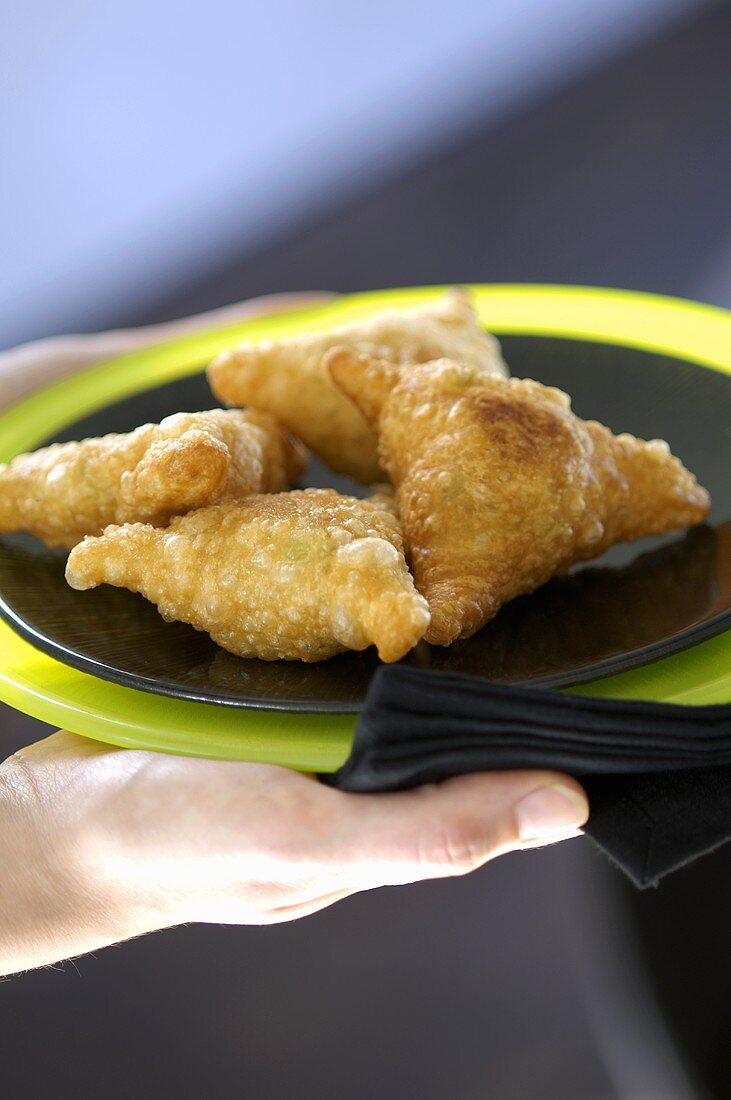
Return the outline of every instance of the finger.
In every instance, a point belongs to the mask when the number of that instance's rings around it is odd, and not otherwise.
[[[331,892],[304,902],[271,908],[262,919],[260,923],[265,924],[282,923],[313,914],[334,904],[339,901],[351,896],[356,892],[356,888],[346,888]]]
[[[547,840],[539,837],[538,839],[525,841],[521,845],[521,850],[526,850],[543,847],[556,842],[556,838]],[[583,829],[577,828],[568,832],[560,837],[560,841],[577,838],[585,835]]]
[[[355,881],[371,884],[392,884],[470,872],[501,853],[520,848],[552,843],[574,835],[588,818],[588,802],[581,786],[568,776],[551,772],[515,771],[472,774],[394,794],[345,796],[339,850],[346,876],[351,866]]]
[[[335,296],[331,291],[307,291],[263,296],[170,322],[123,330],[114,330],[98,334],[85,334],[51,337],[25,344],[0,355],[0,380],[2,384],[2,406],[11,404],[35,389],[97,362],[116,357],[139,348],[174,339],[187,333],[234,323],[239,320],[283,312],[325,303]]]

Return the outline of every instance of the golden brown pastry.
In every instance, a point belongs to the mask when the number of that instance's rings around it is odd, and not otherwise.
[[[531,591],[573,563],[597,556],[614,543],[702,522],[709,510],[709,496],[661,441],[644,442],[627,435],[615,436],[601,424],[582,421],[572,413],[567,395],[532,381],[487,376],[473,367],[444,359],[405,370],[391,363],[341,349],[331,352],[327,363],[337,384],[355,401],[379,436],[379,456],[395,486],[409,562],[418,588],[428,600],[432,618],[425,640],[442,645],[473,634],[513,597]]]
[[[344,346],[398,363],[414,363],[447,356],[472,364],[487,373],[507,374],[496,340],[482,329],[467,291],[454,288],[434,302],[401,311],[390,310],[327,333],[311,333],[243,345],[217,356],[207,373],[214,394],[226,404],[254,406],[274,414],[334,470],[354,477],[366,484],[379,479],[376,439],[355,406],[333,384],[323,362],[324,355],[335,346]]]
[[[161,526],[173,516],[207,504],[258,492],[283,491],[301,474],[306,463],[306,450],[267,413],[218,409],[198,413],[178,413],[164,419],[159,425],[147,424],[130,433],[59,444],[16,457],[9,465],[0,466],[0,532],[30,531],[51,546],[72,547],[87,534],[100,534],[108,524],[141,521]]]
[[[184,621],[208,633],[221,647],[244,657],[317,661],[347,649],[362,650],[374,643],[383,661],[395,661],[421,638],[430,620],[426,601],[417,592],[404,560],[399,524],[388,510],[327,490],[307,490],[257,496],[205,508],[174,519],[166,530],[141,524],[108,527],[100,538],[86,538],[69,556],[66,575],[70,586],[81,590],[107,583],[137,591],[156,604],[164,619]]]
[[[369,495],[360,502],[369,507],[375,507],[389,512],[397,520],[399,519],[395,491],[392,485],[386,482],[382,482],[371,485]]]

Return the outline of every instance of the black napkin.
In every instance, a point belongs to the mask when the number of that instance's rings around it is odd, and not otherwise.
[[[581,781],[589,797],[592,813],[584,831],[640,886],[654,885],[666,874],[731,839],[731,705],[693,707],[598,698],[496,684],[470,676],[394,666],[377,670],[370,688],[349,759],[328,781],[341,789],[364,792],[401,789],[473,771],[530,768],[547,768],[572,774]]]

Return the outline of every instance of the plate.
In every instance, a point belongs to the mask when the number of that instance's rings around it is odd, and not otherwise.
[[[658,659],[723,630],[731,624],[731,585],[722,582],[731,572],[731,522],[665,538],[624,545],[533,594],[509,603],[477,636],[445,648],[419,644],[403,662],[452,672],[465,672],[494,681],[549,686],[569,686]],[[0,612],[23,637],[54,658],[113,682],[174,697],[231,706],[313,712],[353,712],[361,708],[378,661],[373,650],[345,654],[313,665],[243,659],[218,648],[208,636],[183,623],[165,623],[152,605],[137,594],[107,586],[82,594],[64,582],[65,551],[50,551],[31,536],[7,536],[0,540]],[[728,455],[707,441],[720,439],[731,420],[731,380],[695,364],[640,350],[567,339],[502,335],[503,352],[515,375],[558,386],[571,394],[577,413],[647,438],[664,437],[711,491],[716,519],[731,520],[731,481],[728,477]],[[53,434],[46,443],[131,430],[147,420],[158,421],[174,411],[199,411],[215,404],[203,373],[123,398]],[[342,491],[360,493],[362,489],[313,461],[303,485],[337,485]]]
[[[608,694],[637,691],[636,674],[651,660],[656,675],[697,653],[727,640],[703,641],[731,626],[731,481],[727,477],[731,415],[731,319],[723,311],[640,295],[575,288],[475,287],[483,319],[501,338],[512,371],[568,390],[578,414],[645,437],[663,436],[710,490],[715,503],[710,525],[685,535],[614,548],[606,557],[509,605],[481,633],[448,649],[420,645],[407,660],[420,666],[466,672],[506,682],[566,686],[610,676],[582,690]],[[46,550],[30,536],[6,536],[0,540],[0,613],[34,648],[5,631],[0,670],[7,700],[45,718],[112,741],[201,754],[263,759],[305,767],[337,766],[346,755],[354,719],[377,663],[374,654],[347,654],[316,665],[242,660],[220,650],[206,636],[183,624],[165,624],[152,605],[130,592],[104,587],[89,593],[72,592],[63,580],[64,554]],[[353,296],[328,307],[250,323],[133,355],[77,376],[27,401],[0,420],[3,457],[46,441],[126,430],[180,409],[192,411],[215,404],[199,370],[214,352],[234,340],[336,324],[389,304],[406,304],[438,294],[440,287]],[[64,691],[33,687],[27,650],[51,672],[65,667]],[[179,733],[183,713],[194,723],[191,706],[202,724],[217,727],[201,737]],[[306,483],[353,487],[314,464]],[[119,718],[121,701],[139,717],[132,732]],[[74,689],[86,699],[73,723],[68,721],[68,708],[75,715]],[[696,675],[686,688],[692,693],[701,686]],[[682,693],[682,676],[673,686]]]

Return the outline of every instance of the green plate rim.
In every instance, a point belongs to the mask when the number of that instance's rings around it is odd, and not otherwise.
[[[5,623],[0,623],[0,700],[41,720],[111,744],[186,755],[273,763],[310,771],[334,771],[349,755],[356,719],[354,715],[307,715],[268,711],[245,711],[173,699],[106,682],[58,662],[30,646]],[[338,325],[387,306],[403,306],[437,297],[446,287],[435,286],[374,291],[344,296],[329,303],[241,321],[114,358],[77,373],[17,403],[0,416],[0,462],[33,447],[64,426],[110,402],[200,370],[201,364],[235,341],[254,340]],[[472,284],[482,321],[495,333],[571,338],[634,347],[689,361],[731,375],[731,312],[699,303],[623,290],[548,285]],[[731,630],[683,652],[639,668],[569,689],[577,694],[624,698],[639,698],[696,705],[731,701]]]

